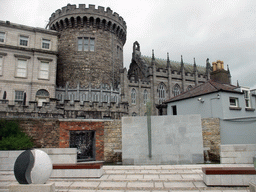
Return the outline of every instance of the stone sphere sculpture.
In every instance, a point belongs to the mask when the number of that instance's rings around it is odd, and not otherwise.
[[[16,178],[17,181],[21,184],[42,184],[46,183],[50,176],[52,171],[52,164],[51,160],[48,155],[48,154],[41,150],[35,149],[31,149],[33,150],[27,150],[21,153],[17,158],[14,165],[14,174]]]

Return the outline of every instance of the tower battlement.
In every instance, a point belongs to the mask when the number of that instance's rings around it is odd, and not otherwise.
[[[67,28],[86,27],[92,27],[110,31],[118,36],[122,41],[124,46],[126,39],[126,30],[127,28],[126,23],[122,17],[117,13],[112,11],[109,7],[105,9],[105,8],[99,5],[97,10],[94,5],[91,5],[87,8],[85,4],[79,4],[79,6],[68,4],[68,5],[57,10],[53,13],[49,19],[49,28],[57,31],[61,31]]]

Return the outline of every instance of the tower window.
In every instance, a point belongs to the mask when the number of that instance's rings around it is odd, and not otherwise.
[[[83,37],[78,37],[78,51],[89,51],[94,52],[95,50],[95,38]]]

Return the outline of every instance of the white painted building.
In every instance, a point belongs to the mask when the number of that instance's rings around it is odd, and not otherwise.
[[[230,83],[220,81],[222,77],[220,72],[223,75],[227,74],[224,70],[220,70],[219,74],[217,74],[215,69],[216,76],[210,79],[214,79],[207,82],[196,87],[173,98],[165,102],[167,105],[167,115],[181,115],[200,114],[202,118],[220,118],[221,144],[256,144],[256,114],[255,110],[256,104],[256,95],[253,90],[251,92],[249,88],[231,85]]]
[[[51,98],[55,98],[56,77],[57,57],[57,38],[58,32],[53,31],[40,28],[36,28],[12,23],[8,22],[0,21],[0,99],[4,99],[9,100],[9,104],[13,104],[14,102],[37,101],[38,105],[42,105],[42,102],[47,102]]]

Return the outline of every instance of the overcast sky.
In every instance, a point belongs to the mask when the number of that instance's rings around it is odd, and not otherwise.
[[[232,77],[232,83],[236,85],[238,79],[240,86],[247,86],[251,88],[256,88],[256,0],[168,0],[94,0],[88,1],[80,0],[0,0],[0,20],[7,20],[11,22],[36,27],[45,27],[52,13],[68,4],[86,4],[86,8],[90,4],[97,6],[109,7],[123,17],[127,25],[127,40],[124,49],[124,67],[129,68],[132,55],[132,47],[134,42],[139,41],[142,55],[151,56],[153,48],[155,52],[155,57],[165,59],[168,51],[171,60],[180,61],[181,54],[185,63],[192,63],[195,56],[197,65],[205,66],[206,60],[208,57],[211,63],[217,60],[224,60],[225,70],[228,64]]]

